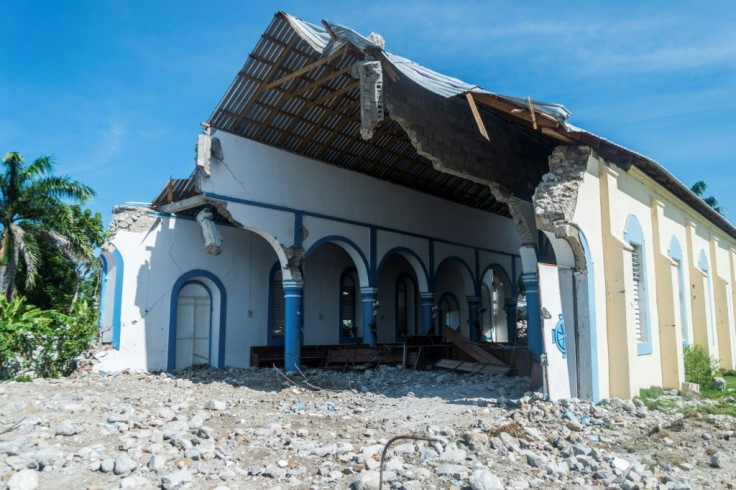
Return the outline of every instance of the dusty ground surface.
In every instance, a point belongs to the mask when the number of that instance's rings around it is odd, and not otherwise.
[[[641,403],[612,399],[599,405],[574,400],[552,403],[540,400],[539,394],[525,393],[526,379],[437,372],[417,372],[385,367],[364,373],[310,371],[289,381],[273,369],[224,370],[196,369],[180,373],[104,375],[85,373],[66,379],[0,383],[0,488],[95,489],[99,488],[286,489],[378,488],[380,454],[387,440],[405,433],[433,438],[433,442],[400,440],[391,445],[384,463],[383,488],[431,489],[554,488],[726,488],[736,480],[736,420],[725,416],[686,417],[646,410]],[[674,404],[699,403],[671,395]]]

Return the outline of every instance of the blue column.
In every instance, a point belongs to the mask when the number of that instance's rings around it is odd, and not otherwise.
[[[420,292],[422,319],[422,333],[427,336],[432,329],[434,321],[433,315],[433,311],[435,296],[435,294],[430,292]]]
[[[526,288],[527,314],[528,319],[527,328],[528,348],[534,359],[538,360],[544,351],[543,347],[541,313],[541,309],[539,293],[538,274],[535,272],[531,273],[522,273],[522,280]]]
[[[469,339],[473,342],[480,343],[480,320],[479,311],[481,298],[474,296],[468,296],[467,299],[469,314],[468,323],[469,321]]]
[[[505,300],[504,308],[506,313],[507,324],[508,340],[509,344],[515,344],[517,337],[517,298],[511,298]]]
[[[378,294],[378,288],[365,287],[360,289],[363,309],[363,343],[372,347],[376,347],[376,338],[374,335],[372,327],[376,325],[376,311],[374,307]]]
[[[301,312],[301,306],[303,281],[299,280],[284,280],[283,285],[285,300],[285,324],[284,347],[284,367],[286,372],[295,372],[300,365],[301,333],[301,320],[300,316]]]

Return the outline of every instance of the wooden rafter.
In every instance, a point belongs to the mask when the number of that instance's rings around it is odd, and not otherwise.
[[[308,72],[336,58],[345,56],[350,48],[347,45],[343,48],[325,57],[318,59],[295,71],[281,78],[261,86],[261,92],[283,84]],[[280,62],[276,64],[280,64]]]
[[[467,92],[466,97],[477,126],[482,136],[488,141],[490,141],[489,136],[475,102],[472,92]]]
[[[355,81],[354,83],[350,83],[344,87],[331,93],[310,102],[308,104],[310,107],[321,104],[333,98],[347,93],[359,86],[359,82]]]

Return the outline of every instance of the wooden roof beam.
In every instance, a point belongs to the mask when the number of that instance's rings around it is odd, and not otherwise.
[[[283,84],[295,78],[305,74],[314,69],[338,57],[344,57],[347,53],[349,49],[349,45],[325,57],[319,59],[281,78],[261,86],[261,92]]]

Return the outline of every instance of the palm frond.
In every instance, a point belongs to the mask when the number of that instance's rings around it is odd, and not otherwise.
[[[12,223],[10,228],[13,240],[13,244],[17,249],[26,267],[26,289],[30,289],[34,286],[38,274],[39,252],[38,245],[32,233],[26,233],[22,227]]]
[[[73,180],[66,176],[48,176],[35,180],[27,189],[28,194],[44,194],[50,197],[58,199],[66,199],[83,203],[95,195],[95,193],[92,188]]]
[[[701,180],[696,182],[692,185],[691,190],[696,196],[701,197],[702,197],[705,192],[707,188],[707,184],[705,181]]]
[[[21,176],[25,179],[32,180],[43,176],[53,171],[54,163],[51,156],[42,156],[33,161],[30,165],[26,166]]]

